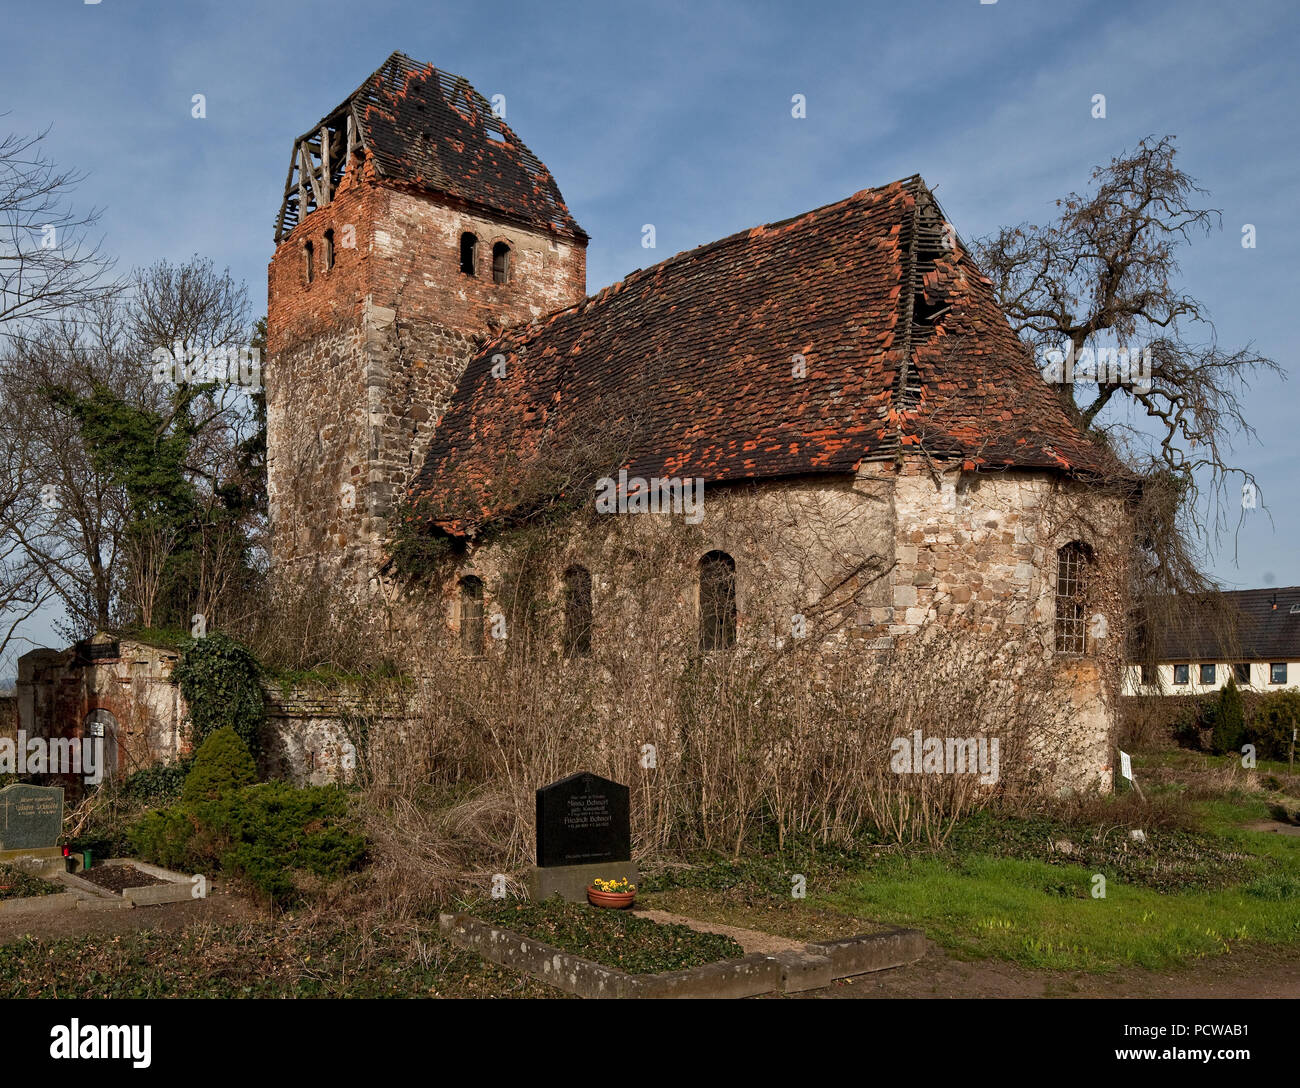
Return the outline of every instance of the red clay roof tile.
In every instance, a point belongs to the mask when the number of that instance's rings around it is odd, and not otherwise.
[[[435,434],[411,493],[427,498],[435,523],[459,533],[473,528],[445,503],[453,479],[486,507],[503,452],[512,451],[514,472],[595,420],[614,430],[632,413],[643,417],[625,465],[632,476],[702,476],[707,484],[856,471],[865,458],[890,456],[901,446],[973,463],[1098,473],[1110,470],[1104,454],[1074,424],[1005,321],[985,280],[959,246],[938,255],[923,277],[922,301],[940,312],[922,327],[914,319],[909,243],[918,232],[918,199],[938,207],[918,177],[863,192],[781,223],[752,228],[633,273],[578,305],[500,336],[473,357]],[[493,356],[507,357],[505,378],[493,377]],[[805,356],[806,377],[794,376],[795,355]]]

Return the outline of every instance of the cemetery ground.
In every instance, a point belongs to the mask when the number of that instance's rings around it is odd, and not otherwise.
[[[1167,748],[1134,759],[1142,792],[1064,803],[1020,815],[986,812],[961,820],[940,850],[860,839],[851,849],[827,848],[805,840],[755,843],[737,858],[693,856],[644,867],[638,907],[688,918],[697,926],[730,926],[798,941],[843,937],[894,924],[921,928],[929,940],[927,956],[912,965],[843,980],[801,996],[842,997],[1164,996],[1271,997],[1300,995],[1300,828],[1283,818],[1300,796],[1300,776],[1275,763],[1244,771],[1238,760]],[[621,912],[489,898],[484,875],[481,894],[397,909],[376,899],[367,865],[289,907],[270,908],[237,879],[220,879],[207,901],[110,912],[6,917],[0,909],[0,996],[369,997],[565,997],[536,979],[493,964],[448,940],[438,927],[438,910],[463,910],[600,962],[634,971],[664,970],[739,954],[725,935],[685,931]],[[795,876],[804,878],[805,898],[791,895]],[[1105,878],[1105,898],[1093,894],[1098,874]]]

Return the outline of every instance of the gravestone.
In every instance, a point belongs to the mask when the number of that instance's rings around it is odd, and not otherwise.
[[[631,859],[629,788],[586,771],[558,781],[536,791],[537,863],[542,867],[613,861],[627,861]]]
[[[556,893],[573,902],[585,902],[587,885],[595,878],[637,880],[637,874],[631,858],[630,797],[628,786],[582,771],[536,790],[536,829],[537,865],[530,874],[529,887],[534,899],[544,899]]]
[[[61,849],[55,845],[62,830],[64,790],[59,787],[41,787],[18,783],[0,789],[0,860],[21,856],[61,856]]]

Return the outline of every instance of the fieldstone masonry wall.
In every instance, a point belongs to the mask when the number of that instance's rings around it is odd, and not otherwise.
[[[303,574],[320,569],[341,590],[368,588],[382,559],[388,517],[421,463],[431,434],[475,348],[496,332],[580,301],[585,295],[585,238],[542,233],[432,195],[382,183],[368,162],[346,174],[333,201],[308,215],[278,247],[269,268],[267,392],[268,426],[268,483],[274,562],[284,573]],[[459,239],[467,231],[479,238],[476,275],[461,272]],[[499,241],[511,247],[508,282],[493,282],[492,246]],[[334,264],[328,267],[325,234],[332,231]],[[305,246],[312,243],[313,278],[308,282]]]
[[[1123,601],[1127,557],[1123,550],[1125,517],[1121,500],[1103,490],[1043,473],[945,471],[936,476],[928,464],[914,460],[897,472],[894,494],[897,544],[889,634],[911,636],[925,624],[953,615],[977,613],[1024,632],[1025,653],[1052,653],[1073,700],[1080,783],[1109,789],[1126,619]],[[1085,544],[1095,553],[1086,612],[1101,619],[1092,623],[1084,655],[1058,655],[1044,638],[1054,631],[1057,550],[1074,540]],[[874,466],[876,474],[896,471]]]
[[[1109,789],[1124,620],[1123,510],[1120,502],[1101,491],[1043,473],[962,471],[915,461],[868,464],[854,481],[828,478],[706,490],[705,518],[692,527],[679,515],[577,516],[550,558],[545,597],[559,602],[564,569],[577,563],[592,572],[594,641],[683,655],[694,649],[698,619],[698,558],[718,549],[735,559],[738,646],[782,648],[799,617],[826,655],[868,654],[919,634],[926,626],[962,618],[986,633],[1007,633],[1029,655],[1050,659],[1072,702],[1072,785]],[[1083,655],[1056,655],[1053,644],[1057,549],[1077,539],[1096,553],[1087,612],[1102,618]],[[460,577],[470,573],[483,580],[485,613],[505,616],[515,591],[512,549],[488,542],[477,547],[425,602],[418,625],[442,624],[453,646],[459,622],[455,588]]]

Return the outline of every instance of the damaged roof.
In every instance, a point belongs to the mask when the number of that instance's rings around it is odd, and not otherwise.
[[[472,532],[476,522],[499,512],[505,450],[511,472],[523,472],[567,443],[589,443],[592,434],[625,431],[629,448],[607,474],[621,467],[640,477],[701,477],[709,484],[856,472],[865,460],[890,458],[908,447],[986,467],[1028,467],[1091,474],[1109,470],[1107,457],[1073,422],[1005,320],[988,281],[977,271],[920,178],[913,177],[855,195],[791,219],[746,230],[640,270],[577,305],[498,336],[473,357],[434,435],[410,493],[425,504],[432,522],[453,533]]]
[[[370,157],[379,176],[464,201],[468,205],[507,216],[523,224],[584,242],[588,237],[570,213],[549,170],[465,78],[416,61],[395,51],[360,87],[297,143],[308,142],[314,165],[321,151],[317,132],[329,129],[335,146],[343,143],[349,116],[359,144]],[[277,241],[316,205],[300,211],[294,191],[295,163],[291,168]],[[342,173],[342,156],[335,152],[334,174]]]

